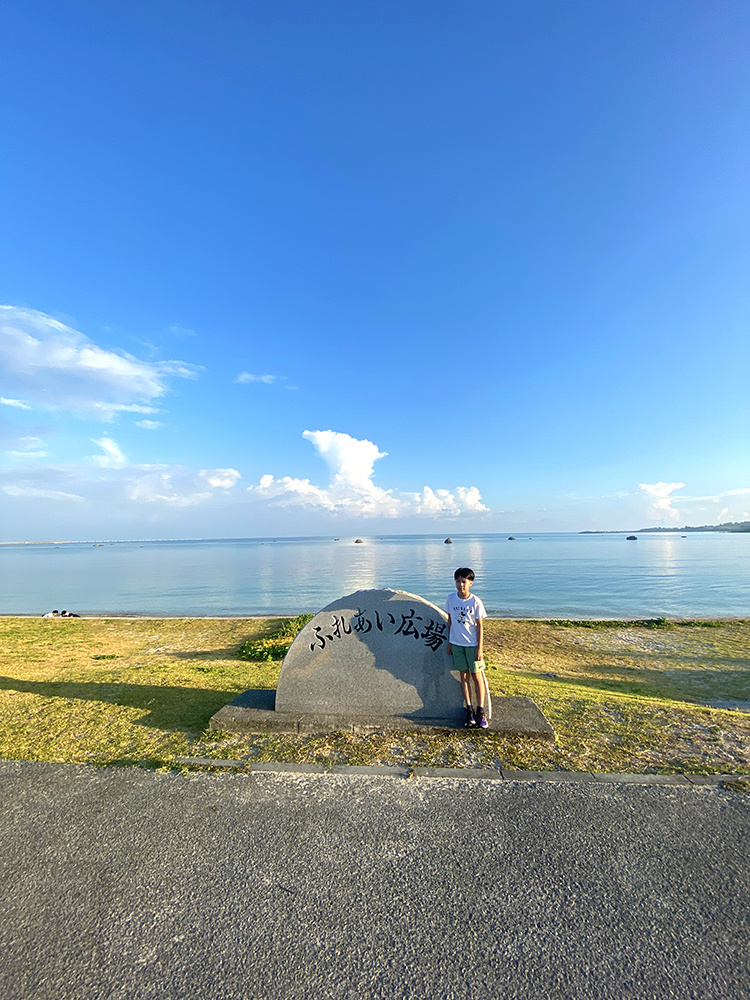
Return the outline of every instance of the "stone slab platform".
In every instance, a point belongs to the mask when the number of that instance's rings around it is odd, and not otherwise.
[[[208,723],[211,730],[235,733],[259,734],[272,732],[317,735],[343,731],[363,735],[378,732],[413,732],[437,734],[452,730],[466,731],[460,722],[454,719],[436,719],[399,716],[357,715],[281,712],[275,710],[275,690],[252,689],[244,692],[217,712]],[[488,731],[506,735],[554,741],[555,735],[552,726],[532,699],[523,697],[497,697],[492,699],[492,716],[488,730],[467,730],[473,733]]]

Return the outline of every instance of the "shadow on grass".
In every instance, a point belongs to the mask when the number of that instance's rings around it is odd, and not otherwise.
[[[742,667],[750,677],[750,652],[742,655],[731,655],[717,654],[713,652],[703,652],[693,653],[680,650],[646,650],[624,649],[620,651],[606,651],[608,655],[615,655],[624,659],[640,662],[672,662],[678,664],[696,663],[702,665],[710,664],[714,671],[741,672]],[[683,667],[686,672],[691,671],[690,667]],[[638,666],[634,669],[649,669]],[[681,670],[678,666],[670,669]]]
[[[134,723],[161,729],[180,729],[196,732],[205,729],[211,716],[239,694],[240,690],[221,690],[163,686],[104,683],[27,681],[9,677],[0,677],[0,690],[10,690],[52,698],[83,700],[143,710],[145,714]]]
[[[566,677],[558,674],[553,679],[555,684],[590,689],[603,694],[610,692],[704,705],[709,700],[737,700],[737,684],[746,691],[750,677],[748,670],[697,671],[692,669],[673,673],[684,673],[684,678],[666,677],[662,671],[649,671],[642,668],[627,668],[620,665],[610,666],[601,664],[592,669],[620,674],[629,669],[637,671],[638,676],[632,679],[580,676]],[[546,679],[543,675],[529,671],[512,671],[515,676],[520,674],[536,681],[542,681]],[[490,678],[499,680],[498,673]]]
[[[239,655],[239,651],[245,640],[231,646],[205,650],[196,650],[186,651],[170,650],[164,654],[170,659],[178,659],[198,661],[243,660]]]
[[[260,659],[256,661],[249,657],[240,655],[241,648],[248,642],[258,642],[269,637],[273,630],[269,627],[259,634],[246,637],[229,646],[219,647],[209,649],[180,651],[176,650],[169,650],[168,656],[175,659],[212,661],[210,660],[239,660],[243,662],[267,662]]]
[[[582,654],[592,656],[613,656],[639,664],[652,662],[684,664],[692,663],[716,669],[750,669],[750,635],[724,637],[704,636],[667,635],[651,632],[637,638],[654,645],[640,648],[636,641],[628,641],[610,648],[598,647],[594,644],[588,645],[585,640],[581,641],[573,637],[561,635],[552,655],[562,650],[570,653],[577,658]],[[732,648],[715,648],[724,640],[730,640]]]

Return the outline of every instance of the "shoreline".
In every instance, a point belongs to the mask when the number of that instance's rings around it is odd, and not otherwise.
[[[285,612],[240,615],[226,614],[208,615],[157,613],[148,614],[115,612],[82,613],[70,618],[60,616],[48,619],[37,613],[0,613],[0,620],[12,619],[57,621],[84,620],[107,620],[111,619],[141,621],[157,620],[184,621],[257,621],[281,618],[294,618],[304,614],[315,614],[320,612],[299,611]],[[718,616],[704,615],[664,616],[644,615],[639,617],[631,616],[594,616],[588,615],[572,616],[562,614],[546,616],[501,615],[488,615],[486,620],[501,622],[529,622],[574,624],[580,622],[607,623],[620,623],[624,625],[662,624],[689,624],[695,622],[737,623],[750,621],[749,616]]]

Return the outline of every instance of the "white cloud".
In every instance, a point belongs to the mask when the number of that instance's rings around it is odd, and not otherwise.
[[[477,487],[458,487],[457,491],[462,508],[466,512],[489,512],[489,508],[481,503],[481,495]]]
[[[16,445],[16,447],[5,452],[9,457],[14,458],[26,459],[31,458],[45,458],[49,456],[45,448],[45,443],[41,438],[34,436],[22,436],[8,441]]]
[[[146,362],[125,353],[101,348],[81,333],[41,312],[4,305],[0,307],[0,366],[5,384],[21,397],[27,398],[33,406],[47,410],[63,410],[108,421],[120,412],[154,413],[152,402],[167,393],[167,377],[196,378],[197,368],[182,361]],[[5,405],[32,408],[20,399],[3,399]]]
[[[358,440],[347,434],[330,431],[306,431],[301,436],[311,442],[330,469],[332,486],[343,485],[370,492],[376,488],[371,481],[375,461],[387,456],[387,453],[379,451],[376,445],[367,440]]]
[[[681,520],[685,523],[697,524],[715,521],[720,523],[726,520],[741,520],[745,517],[740,508],[740,501],[734,498],[746,497],[750,492],[750,488],[746,487],[737,488],[710,495],[694,496],[685,495],[673,498],[669,495],[673,490],[683,488],[683,484],[658,483],[653,485],[641,484],[642,490],[657,498],[652,507],[672,522]],[[715,512],[718,505],[723,505],[720,513]],[[679,502],[679,510],[671,505]]]
[[[55,490],[50,490],[34,487],[10,484],[2,487],[3,492],[12,497],[27,497],[48,499],[55,500],[64,500],[78,502],[85,502],[85,498],[79,495]]]
[[[305,431],[302,436],[311,442],[330,469],[329,483],[326,488],[317,487],[308,480],[286,476],[276,480],[271,474],[263,475],[258,486],[248,487],[248,491],[258,497],[273,500],[281,506],[300,505],[360,517],[395,517],[418,515],[430,517],[457,516],[463,513],[483,513],[489,510],[481,501],[481,495],[476,487],[458,487],[455,495],[447,490],[425,487],[421,493],[398,493],[378,487],[372,480],[375,462],[387,455],[371,442],[354,438],[347,434],[329,430],[325,431]]]
[[[25,410],[30,410],[33,408],[24,401],[10,398],[0,397],[0,404]]]
[[[241,475],[238,471],[230,468],[230,469],[201,470],[198,476],[204,478],[208,486],[214,488],[228,490],[235,486]]]
[[[679,517],[679,511],[671,506],[674,501],[681,499],[670,495],[673,491],[684,488],[685,483],[669,483],[659,482],[654,484],[639,484],[639,488],[653,498],[651,506],[661,517],[675,522]]]
[[[233,468],[215,468],[198,470],[175,465],[140,465],[131,463],[118,442],[108,435],[92,440],[101,451],[83,465],[52,465],[32,463],[30,459],[37,457],[37,450],[31,446],[44,443],[38,437],[15,438],[13,443],[22,443],[25,450],[12,452],[15,466],[0,467],[0,489],[10,496],[31,496],[50,499],[84,499],[93,503],[98,513],[109,508],[123,510],[123,504],[145,504],[176,509],[206,504],[220,506],[232,498],[230,491],[241,478],[241,473]],[[17,462],[21,459],[25,461],[20,471]]]
[[[268,374],[262,375],[256,375],[246,372],[241,372],[234,380],[235,383],[243,384],[257,382],[268,384],[270,384],[277,380],[278,376]]]
[[[248,491],[268,499],[284,497],[283,505],[299,503],[305,505],[316,506],[331,510],[336,509],[336,502],[331,498],[329,491],[312,485],[308,479],[303,480],[286,476],[278,480],[269,474],[262,476],[257,487],[247,487]]]
[[[127,492],[128,498],[132,501],[139,503],[160,503],[179,508],[193,506],[200,504],[211,498],[212,494],[208,491],[198,491],[182,490],[174,484],[175,473],[157,470],[130,482]]]
[[[481,495],[477,487],[456,487],[455,494],[445,489],[432,490],[429,486],[425,486],[421,493],[407,494],[401,494],[401,498],[409,500],[413,507],[412,512],[418,515],[433,516],[447,515],[458,516],[463,513],[488,513],[490,509],[481,502]]]
[[[160,428],[164,425],[160,422],[147,419],[143,419],[145,420],[135,422],[135,425],[141,428],[149,430],[155,430]]]
[[[726,491],[716,494],[700,496],[686,496],[679,498],[683,503],[718,503],[723,499],[729,496],[744,495],[742,494],[750,493],[750,489],[742,488]]]
[[[192,337],[196,336],[196,331],[190,328],[185,327],[177,323],[172,323],[168,328],[168,332],[174,336],[179,337]]]
[[[94,461],[102,468],[120,469],[127,465],[128,461],[120,449],[119,445],[107,436],[92,441],[103,450],[103,454],[93,456]]]
[[[157,408],[140,404],[119,404],[103,402],[93,402],[89,408],[92,415],[106,422],[110,422],[116,414],[127,412],[142,414],[151,414],[159,412]]]
[[[456,501],[453,494],[444,489],[432,490],[429,486],[425,486],[420,494],[415,494],[415,507],[414,512],[419,515],[438,516],[444,513],[456,516],[462,512]]]
[[[126,489],[126,494],[130,500],[138,503],[161,504],[177,508],[197,506],[213,499],[215,495],[212,490],[230,490],[242,476],[236,469],[221,469],[201,470],[197,475],[189,470],[179,466],[165,467],[140,467],[145,469],[145,474],[138,477],[130,477]]]
[[[99,512],[109,506],[121,508],[123,503],[143,504],[177,509],[202,505],[216,498],[220,502],[228,495],[225,491],[228,480],[240,475],[234,470],[205,470],[203,474],[180,466],[135,466],[128,463],[118,445],[108,437],[96,442],[105,453],[96,457],[101,470],[93,474],[90,468],[77,469],[67,466],[41,466],[24,468],[22,480],[17,470],[0,469],[0,489],[10,496],[91,501]],[[223,489],[213,489],[208,486],[207,479],[220,479]]]

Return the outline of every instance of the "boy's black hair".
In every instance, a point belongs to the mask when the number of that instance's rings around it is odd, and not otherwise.
[[[465,567],[460,567],[455,571],[454,576],[454,580],[461,578],[467,579],[474,582],[475,576],[474,572],[471,568]]]

